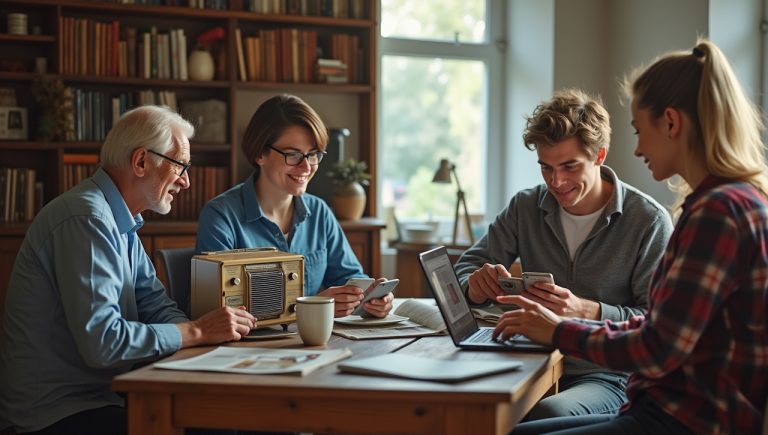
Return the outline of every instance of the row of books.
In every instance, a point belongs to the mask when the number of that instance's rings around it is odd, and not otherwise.
[[[99,156],[96,154],[81,154],[70,153],[62,155],[64,178],[63,191],[68,191],[85,179],[93,175],[99,166]]]
[[[360,19],[364,18],[364,0],[245,0],[245,7],[248,11],[265,14],[282,14],[312,16],[324,16],[338,18],[349,18]]]
[[[67,140],[78,141],[100,141],[104,139],[109,131],[122,114],[131,108],[149,104],[156,105],[165,105],[175,111],[179,111],[175,91],[165,91],[143,90],[135,92],[116,93],[112,92],[105,92],[76,88],[67,88],[66,92],[71,96],[71,113],[68,119],[69,124],[67,136]]]
[[[42,207],[43,195],[43,183],[36,180],[36,170],[31,168],[13,168],[1,167],[0,172],[0,209],[2,222],[31,221]],[[227,167],[193,166],[189,169],[189,177],[193,188],[183,191],[175,198],[171,212],[167,215],[162,215],[152,212],[144,212],[145,218],[153,220],[195,220],[203,206],[211,199],[228,188]],[[99,156],[95,154],[84,154],[68,153],[63,156],[63,163],[64,178],[63,191],[69,190],[94,173],[99,167]]]
[[[324,16],[338,18],[354,18],[359,19],[364,18],[364,0],[242,0],[244,9],[251,12],[267,14],[286,14],[312,16]],[[99,0],[105,2],[112,3],[146,5],[167,6],[186,6],[191,8],[221,10],[229,10],[229,0]]]
[[[320,36],[316,31],[291,28],[269,30],[261,29],[252,35],[243,35],[240,29],[236,29],[236,45],[238,61],[238,76],[241,81],[259,81],[293,83],[361,83],[365,76],[362,70],[359,36],[346,34],[335,34]],[[323,55],[327,53],[329,61],[334,60],[333,65],[319,65],[318,54]],[[326,79],[329,75],[342,78],[335,81]]]
[[[139,32],[135,27],[121,27],[119,21],[101,22],[84,18],[60,17],[59,38],[62,42],[59,46],[60,71],[64,74],[130,77],[187,80],[187,39],[183,29],[171,29],[161,33],[156,26],[150,26],[147,30]]]
[[[175,198],[170,213],[163,215],[150,211],[142,213],[143,217],[148,220],[197,220],[200,212],[204,205],[212,198],[226,190],[228,186],[228,170],[224,167],[202,166],[193,166],[189,168],[190,189],[182,190]]]
[[[0,207],[1,217],[3,222],[31,221],[42,206],[43,190],[43,183],[36,180],[36,170],[31,168],[16,168],[2,167],[0,170]]]
[[[228,9],[228,0],[101,0],[99,1],[111,3],[145,5],[160,6],[187,6],[193,8],[207,9],[226,10]]]

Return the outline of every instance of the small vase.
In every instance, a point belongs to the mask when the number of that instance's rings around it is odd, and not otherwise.
[[[355,182],[337,187],[330,199],[332,209],[339,220],[357,220],[362,217],[366,203],[366,196],[364,188],[359,183]]]
[[[188,61],[188,72],[189,76],[192,80],[203,81],[210,81],[214,76],[215,71],[213,58],[209,52],[205,50],[193,50],[190,54]]]

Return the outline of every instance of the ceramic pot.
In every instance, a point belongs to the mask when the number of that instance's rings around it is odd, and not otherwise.
[[[343,185],[337,187],[330,199],[332,209],[339,220],[356,220],[362,218],[366,203],[366,194],[363,186],[356,182]]]
[[[215,71],[213,58],[209,52],[205,50],[194,50],[189,54],[188,65],[188,74],[190,79],[200,81],[208,81],[213,79]]]

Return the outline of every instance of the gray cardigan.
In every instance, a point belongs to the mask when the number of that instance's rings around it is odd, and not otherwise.
[[[486,263],[501,264],[508,268],[519,257],[523,271],[552,272],[556,284],[566,288],[579,297],[600,302],[602,320],[620,321],[645,312],[651,275],[662,256],[673,228],[669,213],[652,198],[620,180],[609,167],[601,166],[601,176],[614,185],[614,192],[590,234],[577,250],[571,261],[559,217],[560,209],[558,203],[548,192],[545,184],[518,192],[490,226],[487,233],[461,256],[454,268],[466,294],[469,275]],[[570,364],[566,364],[566,374],[601,371],[593,364],[580,361],[581,370],[569,370]]]

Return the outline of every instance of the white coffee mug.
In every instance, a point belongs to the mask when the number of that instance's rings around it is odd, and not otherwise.
[[[301,338],[305,345],[309,345],[313,346],[324,345],[328,342],[333,328],[335,305],[335,301],[332,297],[316,296],[306,296],[297,298],[296,314],[298,331]]]

